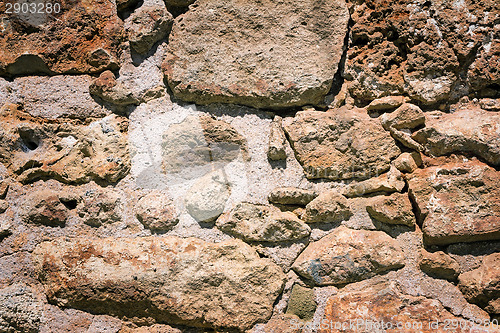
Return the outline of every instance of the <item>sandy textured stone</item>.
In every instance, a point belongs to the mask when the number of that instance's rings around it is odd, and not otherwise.
[[[183,100],[204,104],[218,102],[240,104],[260,108],[281,108],[321,103],[330,89],[342,55],[349,16],[345,1],[326,0],[320,5],[311,0],[276,1],[264,0],[257,5],[240,0],[223,1],[200,0],[188,12],[175,20],[169,40],[169,51],[163,64],[164,73],[175,96]],[[276,17],[288,18],[276,21]]]
[[[82,195],[81,200],[77,208],[78,213],[84,222],[86,224],[95,227],[99,227],[103,224],[110,224],[121,220],[121,217],[119,213],[121,202],[119,194],[112,190],[104,190],[96,189],[94,190],[88,190]]]
[[[397,241],[381,231],[352,230],[341,225],[331,233],[316,242],[310,243],[297,259],[292,267],[295,272],[316,285],[339,285],[363,280],[387,271],[404,267],[403,253]]]
[[[64,226],[68,217],[69,211],[68,209],[61,200],[64,194],[48,189],[44,189],[40,190],[36,190],[29,193],[24,199],[23,204],[20,208],[19,214],[22,220],[26,223],[40,224],[50,226]]]
[[[132,13],[125,21],[125,30],[128,34],[130,45],[136,52],[143,54],[148,52],[156,42],[167,37],[171,29],[173,21],[173,16],[168,12],[163,3],[160,4],[156,3],[153,5],[144,5]]]
[[[89,87],[89,91],[92,95],[97,96],[103,99],[104,101],[119,105],[128,105],[132,104],[139,105],[139,99],[128,89],[121,83],[116,81],[116,78],[112,71],[107,70],[102,73],[99,77],[95,79]]]
[[[452,281],[456,280],[456,279],[460,273],[460,265],[451,257],[445,253],[441,251],[433,252],[432,253],[422,249],[420,253],[421,253],[421,257],[419,263],[420,269],[427,274]]]
[[[278,116],[275,116],[271,125],[269,140],[269,148],[267,154],[269,159],[274,161],[279,160],[286,160],[287,155],[285,150],[286,138],[282,126],[282,117]]]
[[[452,314],[438,301],[421,296],[414,296],[403,293],[397,283],[380,278],[350,285],[342,289],[335,295],[328,299],[323,319],[334,324],[318,331],[322,333],[353,332],[370,333],[379,331],[383,321],[387,332],[419,332],[432,333],[437,332],[442,333],[449,332],[452,322],[462,323],[462,328],[453,329],[454,332],[487,332],[487,329],[474,329],[474,323]],[[346,329],[335,327],[335,323],[345,323]],[[349,329],[350,321],[354,322],[354,329]],[[387,329],[391,323],[395,329]],[[398,322],[402,324],[401,328],[397,329]],[[408,323],[409,327],[404,327]],[[444,326],[448,323],[448,327]]]
[[[268,197],[269,202],[278,204],[287,205],[296,205],[305,206],[313,200],[318,196],[317,192],[313,190],[308,190],[299,188],[289,187],[283,187],[272,190]]]
[[[136,216],[141,223],[147,228],[153,231],[165,232],[171,230],[179,221],[178,216],[178,212],[170,197],[158,191],[153,191],[140,198],[135,209]]]
[[[381,111],[392,110],[399,107],[400,106],[404,103],[405,103],[406,99],[404,96],[387,96],[377,99],[373,100],[367,107],[368,112],[369,111]]]
[[[121,329],[118,333],[184,333],[180,329],[174,328],[168,325],[156,324],[157,325],[147,326],[143,326],[135,328],[131,328],[125,327]],[[195,332],[197,331],[193,331],[193,333]]]
[[[450,162],[446,164],[417,170],[409,176],[409,193],[417,208],[417,217],[423,225],[423,230],[426,242],[433,244],[438,244],[442,245],[459,242],[469,242],[500,239],[500,205],[498,201],[500,197],[500,187],[498,183],[500,179],[500,174],[492,168],[476,160],[464,162]]]
[[[308,321],[312,319],[316,310],[317,306],[315,298],[314,290],[310,288],[306,288],[298,284],[295,284],[292,289],[287,308],[286,314],[291,315],[295,315],[304,321]]]
[[[34,259],[39,278],[46,288],[46,295],[53,303],[96,313],[131,318],[151,318],[158,321],[208,327],[247,329],[256,323],[270,319],[273,304],[282,289],[285,277],[280,268],[266,259],[261,259],[251,247],[238,240],[233,240],[215,244],[192,238],[183,239],[175,237],[147,237],[134,239],[118,238],[108,238],[95,240],[83,239],[58,239],[40,244],[34,251]]]
[[[401,172],[391,165],[390,171],[387,173],[379,176],[356,183],[353,183],[341,190],[342,194],[348,197],[354,197],[366,195],[373,193],[384,192],[388,193],[397,192],[401,192],[405,186],[405,183]]]
[[[248,332],[251,333],[298,333],[302,332],[298,324],[302,322],[300,320],[297,316],[286,314],[280,314],[275,316],[274,316],[264,325],[258,325]]]
[[[115,115],[111,115],[86,125],[64,119],[59,119],[51,121],[31,117],[18,110],[18,106],[10,104],[0,108],[0,161],[23,183],[31,183],[40,179],[53,178],[66,183],[82,183],[92,181],[114,183],[126,175],[130,167],[130,163],[127,145],[126,131],[128,124],[126,119]]]
[[[325,222],[334,223],[349,219],[352,214],[349,204],[346,198],[335,190],[330,190],[322,193],[309,203],[307,204],[306,209],[302,217],[305,223]]]
[[[58,2],[62,11],[56,15],[34,14],[24,16],[4,14],[6,10],[2,10],[1,20],[4,28],[0,42],[0,75],[38,74],[83,73],[95,73],[107,69],[118,69],[118,59],[121,53],[120,45],[124,40],[123,22],[118,18],[114,3],[106,0],[101,0],[89,2],[75,2],[65,0]]]
[[[371,217],[382,222],[392,224],[399,224],[406,225],[411,227],[415,225],[416,219],[412,210],[412,206],[407,193],[395,193],[389,196],[379,196],[374,200],[370,201],[366,208]]]
[[[421,155],[417,152],[413,152],[411,153],[402,153],[393,163],[396,168],[400,171],[406,173],[411,173],[416,170],[416,169],[422,165],[422,160]]]
[[[487,98],[485,99],[481,99],[479,103],[482,109],[489,111],[500,111],[500,98],[495,99]]]
[[[0,331],[8,333],[35,333],[39,332],[39,328],[43,318],[43,298],[37,292],[27,285],[18,283],[7,287],[0,289]]]
[[[231,186],[223,169],[218,169],[200,178],[189,190],[185,196],[185,206],[190,215],[198,222],[214,222],[222,213],[226,203],[230,196],[231,192]]]
[[[285,119],[284,126],[297,157],[304,169],[307,179],[327,178],[334,180],[355,178],[364,179],[379,175],[389,169],[390,161],[401,153],[390,134],[383,129],[378,120],[370,118],[364,109],[352,109],[342,108],[326,112],[304,111],[297,113],[295,117]]]
[[[485,257],[481,266],[474,270],[460,274],[458,278],[460,289],[469,302],[479,305],[491,314],[500,315],[500,309],[498,306],[498,301],[500,298],[500,253],[495,253]]]
[[[310,229],[305,223],[300,220],[292,212],[282,212],[277,208],[273,206],[260,205],[248,203],[240,203],[235,208],[219,217],[216,224],[219,229],[235,237],[240,238],[246,241],[261,242],[278,242],[302,239],[310,235]]]
[[[490,112],[482,110],[477,107],[467,107],[450,114],[436,112],[426,116],[426,127],[413,134],[414,139],[426,147],[431,154],[435,156],[441,156],[453,153],[470,153],[485,160],[496,167],[500,165],[500,120],[500,114],[497,112]]]

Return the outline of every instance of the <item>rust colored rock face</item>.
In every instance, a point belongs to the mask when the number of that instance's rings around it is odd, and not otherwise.
[[[409,188],[410,194],[418,208],[418,217],[423,226],[424,238],[428,243],[441,245],[459,242],[469,242],[500,239],[500,204],[498,198],[500,198],[500,173],[494,169],[476,160],[464,162],[451,162],[447,164],[416,170],[409,178]]]
[[[120,55],[120,45],[125,39],[122,21],[118,18],[114,3],[106,0],[86,1],[75,1],[63,0],[58,2],[60,6],[60,12],[49,15],[35,16],[21,16],[12,14],[0,14],[5,29],[0,31],[0,75],[39,74],[39,73],[52,74],[96,73],[108,69],[118,69],[118,59]],[[1,3],[1,13],[6,13],[6,4]]]
[[[298,112],[294,118],[288,118],[285,122],[284,127],[289,137],[297,158],[303,167],[306,175],[309,179],[324,178],[335,180],[344,179],[365,179],[377,176],[389,169],[391,160],[399,155],[400,150],[388,132],[384,130],[378,121],[369,117],[363,110],[350,110],[342,108],[328,112],[308,111]]]
[[[324,0],[319,2],[310,0],[277,1],[265,0],[257,4],[242,0],[219,1],[215,0],[201,0],[192,5],[187,13],[176,19],[170,37],[168,53],[163,64],[164,73],[175,96],[181,99],[202,104],[220,102],[239,104],[260,108],[282,108],[323,103],[323,99],[330,89],[343,52],[349,16],[345,1]]]
[[[285,277],[280,268],[267,259],[263,259],[249,246],[237,239],[215,244],[192,238],[162,237],[164,238],[140,237],[135,239],[111,238],[94,240],[82,239],[58,239],[40,244],[34,251],[34,261],[39,278],[46,288],[47,297],[58,305],[127,318],[137,321],[144,318],[155,321],[207,327],[223,327],[243,330],[270,318],[273,304],[282,289]]]

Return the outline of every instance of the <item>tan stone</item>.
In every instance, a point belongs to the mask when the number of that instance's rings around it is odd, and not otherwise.
[[[287,118],[284,122],[284,128],[287,133],[298,160],[304,169],[306,177],[310,179],[325,178],[335,180],[353,178],[363,180],[380,174],[388,170],[390,165],[390,160],[398,156],[400,152],[390,134],[383,129],[378,120],[370,118],[364,109],[352,109],[343,108],[326,112],[306,111],[298,112],[294,118]]]
[[[281,269],[267,259],[263,259],[249,246],[238,240],[233,240],[215,244],[192,238],[183,239],[175,237],[142,237],[136,238],[69,239],[61,238],[38,245],[33,256],[39,279],[45,286],[48,299],[56,305],[71,307],[98,314],[107,314],[136,321],[149,320],[194,326],[247,330],[256,323],[270,319],[274,302],[282,290],[285,277]]]
[[[460,273],[460,265],[455,260],[445,253],[441,251],[433,252],[432,253],[422,249],[420,253],[421,253],[421,257],[419,263],[419,265],[422,271],[433,276],[434,276],[452,281],[456,280],[456,279]]]
[[[307,223],[323,222],[334,223],[349,219],[352,214],[349,204],[346,198],[335,190],[331,190],[324,192],[307,204],[304,214],[302,215],[302,219]]]
[[[278,188],[272,190],[268,197],[269,202],[278,204],[287,205],[296,205],[305,206],[318,196],[316,191],[292,187],[284,187]]]
[[[416,152],[411,152],[413,153],[403,153],[396,159],[395,159],[393,163],[396,168],[400,171],[406,173],[411,173],[416,170],[416,169],[422,165],[422,159],[420,153]]]
[[[388,193],[397,192],[401,192],[405,186],[405,181],[404,183],[403,177],[400,171],[395,168],[396,167],[391,166],[390,171],[377,177],[365,180],[357,183],[353,183],[342,189],[342,194],[348,197],[354,197],[361,196],[373,193],[384,192]]]
[[[366,279],[387,271],[404,267],[404,260],[402,251],[397,241],[381,231],[354,230],[341,226],[318,241],[310,243],[293,264],[292,269],[298,274],[316,285],[340,285]]]
[[[240,0],[221,1],[211,0],[198,0],[190,10],[175,21],[169,39],[168,53],[163,64],[163,69],[174,95],[183,100],[202,104],[219,102],[241,104],[258,108],[279,108],[321,104],[330,89],[342,55],[349,17],[348,10],[344,0],[336,1],[328,0],[315,10],[316,3],[311,0],[298,0],[279,2],[265,0],[256,5]],[[277,16],[287,20],[276,20]]]
[[[286,154],[285,146],[286,142],[286,138],[282,126],[282,117],[278,116],[275,116],[271,124],[270,134],[269,141],[269,146],[267,154],[269,159],[274,161],[279,160],[286,160],[287,155]]]
[[[405,103],[406,99],[404,96],[387,96],[377,99],[373,100],[367,107],[368,112],[369,111],[381,111],[394,109],[400,106],[404,103]]]
[[[260,205],[248,203],[240,203],[235,208],[219,217],[216,224],[219,229],[238,238],[248,241],[259,242],[280,242],[301,239],[310,235],[310,229],[305,223],[300,220],[292,212],[282,212],[277,208],[272,206]]]
[[[104,72],[96,79],[95,79],[89,87],[89,92],[93,95],[97,96],[101,98],[105,101],[113,103],[119,105],[128,105],[133,104],[138,105],[139,101],[137,97],[133,95],[133,93],[124,87],[122,83],[116,81],[115,75],[109,70]]]
[[[136,216],[141,223],[147,228],[153,231],[163,232],[171,230],[179,221],[178,216],[178,212],[172,201],[172,199],[166,195],[158,191],[151,191],[151,192],[140,198],[135,208]]]
[[[385,223],[406,225],[411,227],[415,225],[416,219],[412,210],[412,206],[407,193],[395,193],[389,196],[379,196],[375,199],[369,202],[366,209],[372,218]]]
[[[69,211],[60,199],[64,194],[48,189],[34,190],[26,195],[20,208],[19,215],[25,223],[29,223],[40,224],[50,226],[64,226],[69,215]]]

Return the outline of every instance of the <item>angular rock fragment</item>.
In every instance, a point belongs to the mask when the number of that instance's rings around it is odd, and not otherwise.
[[[286,138],[282,126],[282,118],[276,115],[271,124],[268,153],[267,154],[269,159],[274,161],[279,160],[286,160],[287,155],[285,150]]]
[[[206,223],[215,221],[223,212],[225,205],[231,194],[231,186],[223,169],[219,169],[205,175],[194,184],[185,195],[185,205],[188,212],[197,222],[202,222]]]
[[[289,300],[286,312],[286,314],[291,315],[295,315],[301,319],[301,320],[308,321],[312,319],[316,310],[317,304],[315,300],[315,294],[313,289],[304,287],[298,284],[294,284]]]
[[[406,102],[406,98],[403,96],[388,96],[373,100],[367,107],[366,107],[368,111],[381,111],[392,110],[399,107],[400,106],[404,103]]]
[[[496,166],[500,165],[500,120],[500,113],[496,112],[488,112],[475,107],[461,109],[451,114],[447,114],[438,112],[426,116],[426,127],[414,133],[413,138],[425,147],[432,155],[437,156],[447,155],[451,153],[469,153],[483,159],[492,165]]]
[[[23,205],[20,208],[19,214],[22,220],[26,223],[40,224],[50,226],[64,226],[69,215],[69,210],[63,203],[61,200],[65,195],[49,189],[43,189],[30,192],[24,199]]]
[[[116,81],[115,75],[109,70],[104,72],[96,79],[95,79],[89,87],[89,92],[93,95],[97,96],[108,102],[119,105],[128,105],[133,104],[138,105],[139,101],[137,97],[121,83]]]
[[[352,214],[349,204],[346,198],[335,190],[330,190],[322,193],[308,204],[304,213],[301,218],[307,223],[325,222],[334,223],[349,219]]]
[[[278,204],[287,205],[294,205],[305,206],[318,196],[317,192],[310,190],[292,187],[283,187],[272,190],[268,197],[269,202]]]
[[[421,251],[421,257],[419,262],[419,266],[422,271],[432,276],[445,279],[451,281],[455,281],[460,273],[460,265],[451,257],[445,253],[441,251],[431,253],[423,249]]]
[[[349,185],[342,190],[342,194],[348,197],[354,197],[361,196],[373,193],[382,192],[390,193],[395,192],[401,192],[405,186],[402,174],[396,168],[391,166],[390,171],[377,177],[365,180],[358,183],[353,183]]]
[[[479,103],[482,109],[486,110],[487,111],[500,111],[500,98],[494,99],[487,98],[485,99],[481,99]]]
[[[33,256],[39,279],[45,286],[48,299],[56,305],[75,308],[94,313],[121,317],[136,321],[144,320],[205,327],[246,330],[256,323],[267,320],[271,315],[274,302],[282,290],[285,277],[280,268],[268,260],[262,258],[249,246],[238,240],[232,240],[214,244],[193,238],[182,239],[175,237],[140,237],[136,238],[71,239],[61,238],[42,243],[36,247]]]
[[[349,14],[345,1],[326,0],[319,6],[314,0],[297,0],[282,2],[263,0],[257,6],[241,0],[220,1],[212,0],[200,0],[189,11],[175,20],[169,40],[168,53],[163,64],[164,73],[175,96],[183,100],[203,104],[220,102],[246,105],[257,108],[283,108],[297,106],[321,104],[330,89],[343,52]],[[278,16],[287,20],[275,20]]]
[[[16,105],[6,105],[0,111],[0,160],[17,178],[21,183],[31,183],[37,180],[51,178],[67,183],[85,183],[93,180],[100,183],[113,183],[124,177],[130,169],[130,163],[127,143],[126,130],[128,124],[126,119],[115,115],[111,115],[86,125],[62,119],[47,121],[31,117],[20,111]]]
[[[245,241],[258,242],[281,242],[302,239],[310,235],[310,229],[305,223],[300,220],[292,212],[281,212],[277,207],[246,203],[241,203],[229,212],[219,217],[216,224],[219,229]]]
[[[393,137],[407,147],[419,151],[424,151],[423,147],[410,136],[410,130],[425,124],[425,116],[421,109],[417,106],[412,104],[404,104],[392,113],[384,113],[380,118],[382,126],[391,133]]]
[[[84,223],[93,227],[99,227],[103,224],[110,224],[121,220],[121,217],[119,213],[119,208],[121,203],[119,194],[112,190],[107,191],[95,190],[89,190],[81,197],[81,201],[77,208],[78,213],[84,222]]]
[[[408,176],[409,193],[418,210],[417,218],[423,225],[422,229],[425,237],[425,242],[442,245],[460,242],[470,242],[500,239],[500,205],[498,201],[500,197],[500,173],[487,165],[476,160],[464,162],[451,162],[441,165],[417,170]]]
[[[411,173],[416,170],[416,169],[422,165],[422,160],[421,155],[417,152],[413,152],[411,153],[403,153],[396,159],[395,159],[393,163],[396,168],[400,171],[406,173]]]
[[[342,108],[326,112],[306,111],[298,112],[295,117],[285,119],[284,126],[298,160],[304,169],[307,178],[311,179],[324,178],[335,180],[344,179],[366,179],[382,173],[388,170],[390,165],[390,160],[400,155],[400,150],[396,145],[389,133],[385,131],[377,120],[370,118],[363,109],[352,109]]]
[[[468,301],[478,305],[485,309],[488,313],[499,316],[500,312],[499,302],[500,296],[500,253],[495,253],[485,257],[481,266],[474,270],[463,273],[458,277],[459,284],[458,286]]]
[[[354,230],[341,226],[334,231],[316,242],[310,243],[293,264],[292,268],[296,273],[318,286],[331,285],[341,285],[367,279],[383,272],[400,268],[404,266],[404,260],[403,253],[397,241],[381,231]]]
[[[173,20],[172,14],[170,14],[162,3],[161,5],[157,4],[151,5],[144,5],[132,13],[125,21],[125,30],[128,34],[128,38],[130,42],[130,46],[137,52],[141,54],[147,53],[155,43],[167,37],[172,26]]]
[[[398,193],[395,193],[389,196],[380,196],[369,202],[366,208],[371,217],[379,221],[390,224],[397,224],[406,225],[411,227],[415,225],[416,219],[412,210],[412,206],[407,193],[402,194]]]
[[[0,41],[0,75],[53,74],[97,73],[106,69],[118,69],[118,59],[121,53],[120,45],[124,40],[125,35],[122,22],[117,15],[114,3],[104,0],[94,1],[90,3],[67,1],[58,1],[60,11],[56,13],[55,6],[51,15],[48,10],[42,14],[33,14],[25,16],[6,14],[3,10],[0,19],[3,23],[2,37]]]
[[[0,214],[4,213],[9,207],[9,203],[7,201],[3,200],[0,199]]]
[[[136,216],[141,223],[147,228],[153,231],[159,232],[163,232],[171,230],[179,222],[177,209],[170,198],[161,192],[153,191],[140,198],[135,209]]]

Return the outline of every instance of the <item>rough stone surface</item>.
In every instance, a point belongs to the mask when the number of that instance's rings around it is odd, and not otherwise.
[[[274,161],[281,160],[286,160],[286,156],[287,157],[285,148],[286,142],[286,138],[283,130],[282,123],[282,117],[276,115],[271,124],[271,130],[269,140],[269,147],[267,155],[269,159]]]
[[[342,108],[326,112],[304,111],[298,112],[296,116],[285,120],[284,126],[296,154],[297,159],[303,167],[306,175],[309,179],[325,178],[334,180],[355,178],[360,179],[366,179],[382,173],[388,170],[390,165],[390,160],[398,156],[401,152],[391,137],[376,120],[369,117],[364,110]]]
[[[292,289],[286,312],[286,314],[295,315],[304,321],[308,321],[312,319],[316,310],[317,306],[315,299],[314,290],[309,288],[306,288],[298,284],[295,284]]]
[[[404,103],[405,103],[406,99],[404,96],[387,96],[377,99],[373,100],[367,107],[368,112],[369,111],[381,111],[392,110],[399,107],[400,106]]]
[[[481,99],[479,103],[482,109],[489,111],[500,111],[500,99],[492,99],[489,98],[485,99]]]
[[[438,301],[421,296],[414,296],[403,293],[397,283],[381,279],[376,279],[350,285],[341,290],[335,295],[329,298],[325,310],[324,319],[333,323],[340,323],[360,320],[362,324],[354,330],[344,330],[334,327],[318,331],[322,333],[339,332],[357,332],[368,333],[373,332],[377,329],[373,324],[383,322],[392,323],[395,328],[397,323],[402,323],[402,328],[387,331],[410,332],[423,332],[427,333],[436,332],[444,333],[450,330],[444,325],[453,321],[461,322],[463,329],[459,327],[453,331],[460,332],[487,332],[487,330],[475,329],[475,324],[451,313]],[[418,326],[411,326],[404,329],[406,323]]]
[[[128,34],[130,45],[136,52],[143,54],[148,52],[156,42],[167,37],[172,26],[173,20],[173,16],[167,10],[163,4],[161,5],[156,4],[154,5],[144,5],[132,13],[125,21],[125,30]]]
[[[304,213],[301,218],[307,223],[323,222],[336,223],[348,219],[352,214],[349,204],[346,198],[335,190],[331,190],[322,193],[308,204],[307,205]]]
[[[391,113],[385,113],[380,118],[383,127],[390,132],[393,137],[406,147],[419,151],[423,151],[423,147],[410,136],[411,130],[417,127],[425,125],[425,116],[421,109],[417,106],[412,104],[404,104]]]
[[[39,179],[52,178],[68,183],[83,183],[92,180],[99,182],[115,182],[124,177],[128,171],[130,167],[126,133],[127,123],[126,119],[117,116],[111,115],[86,125],[73,124],[68,121],[59,120],[47,121],[31,117],[18,110],[17,106],[10,104],[0,109],[0,131],[2,135],[0,139],[0,161],[6,164],[7,168],[23,183],[30,183]]]
[[[278,242],[302,239],[310,235],[310,228],[300,220],[292,212],[282,212],[277,208],[272,206],[258,205],[247,203],[242,203],[237,205],[234,209],[218,218],[216,225],[221,230],[245,241],[260,242]]]
[[[492,165],[496,166],[500,165],[500,120],[500,114],[496,112],[490,112],[482,110],[476,107],[464,107],[454,113],[448,114],[437,112],[426,115],[426,127],[413,134],[414,139],[426,147],[433,156],[441,156],[453,153],[468,153],[483,159]]]
[[[377,177],[365,180],[358,183],[353,183],[349,185],[342,190],[342,194],[348,197],[354,197],[366,195],[373,193],[382,192],[390,193],[395,192],[401,192],[405,186],[405,182],[401,173],[397,168],[391,166],[390,171]]]
[[[139,199],[136,209],[136,215],[140,222],[147,228],[153,231],[162,232],[169,231],[179,222],[177,210],[173,204],[171,198],[164,194],[158,191],[152,191]]]
[[[43,306],[43,298],[35,291],[27,285],[19,283],[0,289],[0,331],[11,333],[34,333],[39,332],[39,328],[42,320]]]
[[[278,204],[287,205],[297,205],[304,206],[308,204],[319,195],[314,191],[299,188],[287,187],[273,189],[269,195],[269,202]]]
[[[25,197],[24,202],[19,213],[22,220],[26,223],[40,224],[50,226],[64,226],[67,219],[69,211],[61,200],[64,195],[48,189],[46,190],[41,190],[30,193]]]
[[[342,226],[316,242],[311,243],[297,259],[292,267],[295,272],[316,285],[341,285],[366,279],[387,271],[400,268],[404,266],[403,254],[398,242],[383,232],[377,231],[353,230]]]
[[[99,227],[103,224],[110,224],[121,220],[121,217],[119,213],[119,207],[121,203],[119,194],[111,190],[107,191],[95,190],[89,190],[84,193],[81,198],[81,201],[77,208],[78,213],[84,222],[84,223],[93,227]]]
[[[96,240],[78,239],[58,239],[40,244],[35,250],[34,257],[39,278],[46,287],[47,297],[56,304],[104,314],[108,314],[138,320],[144,318],[199,326],[247,329],[257,322],[267,320],[271,315],[273,303],[281,291],[285,277],[280,268],[265,259],[261,259],[255,251],[240,241],[235,240],[214,244],[195,239],[183,239],[174,237],[156,238],[147,237],[131,239],[108,238]]]
[[[79,2],[63,1],[59,2],[61,11],[55,15],[33,15],[24,17],[16,15],[7,15],[3,9],[1,19],[3,23],[2,37],[0,41],[0,75],[38,74],[69,73],[95,73],[110,68],[116,69],[121,51],[119,46],[124,40],[123,24],[117,15],[114,3],[104,0],[89,2]]]
[[[452,281],[456,280],[460,272],[460,266],[455,260],[445,253],[441,251],[434,252],[432,253],[422,249],[420,253],[421,253],[421,258],[419,264],[421,270],[430,275],[435,276],[446,279]]]
[[[469,301],[480,306],[490,313],[498,316],[500,313],[500,309],[498,305],[498,301],[500,297],[500,253],[495,253],[485,257],[481,266],[474,270],[462,274],[458,277],[459,287],[468,301]]]
[[[102,73],[97,79],[95,79],[89,87],[89,91],[92,95],[97,96],[103,99],[104,101],[120,105],[139,104],[139,100],[133,95],[132,91],[128,90],[122,83],[116,81],[116,78],[112,71],[107,70]]]
[[[164,72],[175,96],[183,100],[204,103],[222,102],[246,105],[259,108],[281,108],[321,103],[330,89],[342,55],[349,17],[348,9],[344,1],[327,0],[319,4],[311,0],[275,1],[265,0],[255,6],[245,1],[237,0],[224,1],[200,0],[185,14],[175,20],[170,37],[168,52],[163,65]],[[287,17],[286,21],[276,21],[275,17]]]
[[[412,206],[407,193],[395,193],[389,196],[380,196],[368,204],[366,208],[371,217],[382,222],[392,224],[400,224],[410,226],[414,226],[416,222],[415,216],[412,210]]]
[[[399,156],[393,163],[396,168],[400,171],[404,173],[411,173],[416,170],[416,169],[422,165],[422,159],[420,154],[416,152],[411,152],[413,153],[404,153]]]
[[[500,238],[500,206],[497,200],[500,196],[498,183],[500,179],[499,172],[476,160],[465,162],[452,162],[438,166],[434,166],[424,169],[419,169],[412,174],[408,180],[410,196],[417,206],[417,217],[423,225],[423,230],[426,242],[441,245],[459,242],[471,242],[483,240],[492,240]]]

